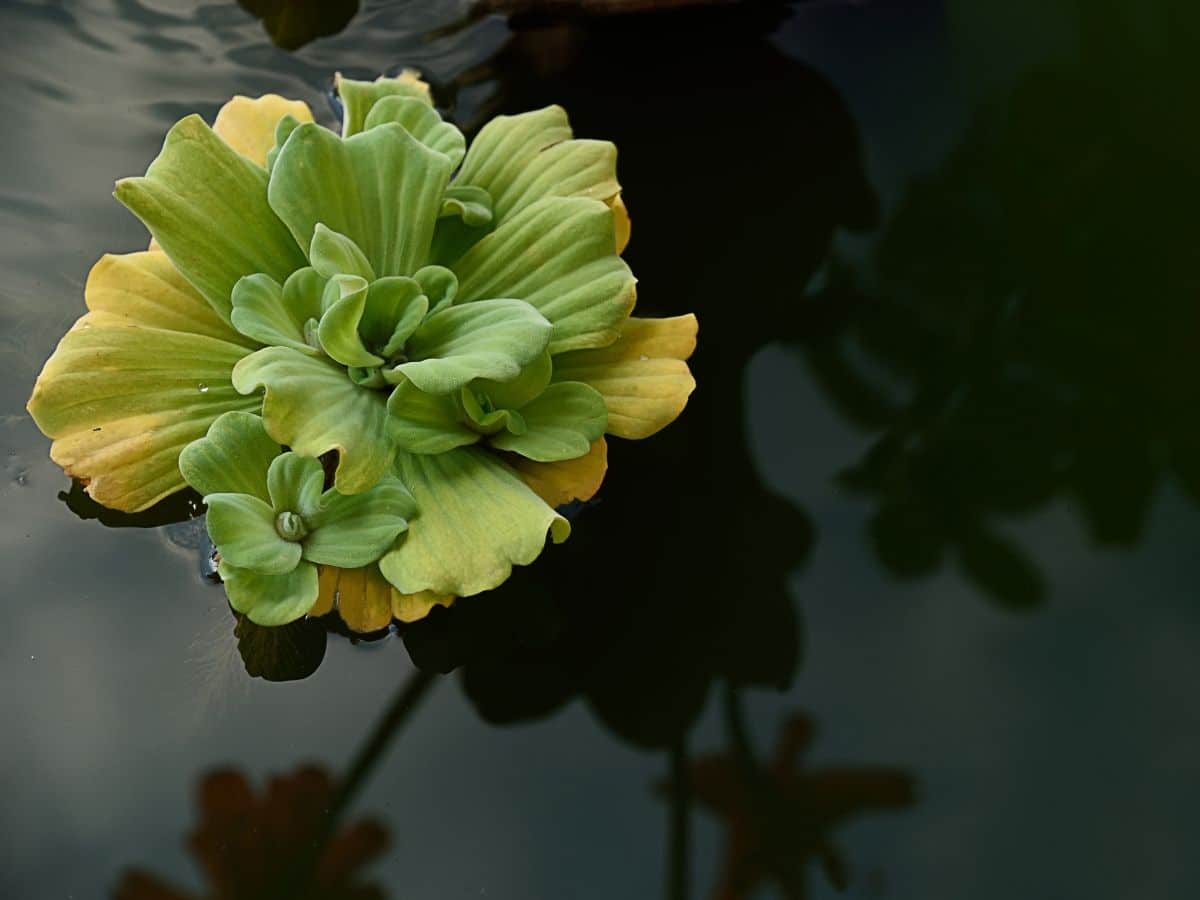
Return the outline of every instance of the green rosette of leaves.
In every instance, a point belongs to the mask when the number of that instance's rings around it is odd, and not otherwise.
[[[368,567],[393,548],[417,509],[410,493],[393,475],[385,475],[367,490],[350,496],[324,487],[325,475],[320,460],[286,451],[267,434],[262,417],[246,412],[227,412],[211,425],[206,437],[189,444],[180,455],[179,467],[188,483],[205,495],[208,531],[219,557],[219,571],[232,607],[260,625],[283,625],[309,613],[319,598],[318,564],[346,568]]]
[[[187,465],[230,412],[261,418],[262,436],[251,439],[248,425],[235,431],[251,444],[289,449],[270,464],[313,491],[320,456],[337,460],[321,498],[356,498],[395,483],[416,502],[378,561],[312,555],[307,535],[276,551],[297,564],[286,573],[254,568],[240,552],[222,556],[234,606],[275,621],[337,609],[360,632],[423,616],[435,604],[492,589],[570,530],[554,507],[595,494],[607,470],[604,436],[646,438],[679,416],[694,385],[686,361],[695,346],[695,317],[655,320],[632,317],[636,281],[621,255],[630,233],[610,142],[575,139],[561,107],[492,119],[471,143],[433,107],[427,85],[410,72],[372,82],[337,80],[344,116],[340,135],[315,123],[307,105],[273,95],[230,100],[210,127],[196,115],[177,122],[145,176],[118,181],[116,197],[144,222],[154,238],[149,251],[102,258],[84,290],[89,310],[65,336],[39,376],[28,410],[53,443],[50,455],[101,503],[127,512],[145,509],[191,482],[209,496],[210,525],[219,548],[239,517],[266,540],[267,511],[295,514],[308,529],[316,508],[281,509],[276,495],[212,487],[216,472],[198,478]]]

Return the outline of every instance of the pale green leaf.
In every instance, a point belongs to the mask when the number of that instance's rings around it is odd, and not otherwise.
[[[507,382],[498,382],[482,379],[471,384],[469,388],[487,397],[494,409],[519,410],[540,394],[550,383],[553,371],[553,361],[548,352],[536,358],[522,369],[517,377]]]
[[[205,497],[207,512],[206,521],[208,532],[222,559],[237,567],[250,569],[266,574],[282,574],[293,570],[301,557],[300,544],[283,539],[276,530],[276,513],[272,506],[257,497],[238,493],[216,493]]]
[[[169,131],[162,151],[142,177],[124,179],[117,184],[115,196],[143,222],[175,266],[225,320],[229,321],[233,286],[244,276],[262,272],[282,283],[293,271],[306,265],[304,254],[267,203],[267,172],[229,147],[195,114],[180,121]]]
[[[359,327],[366,309],[368,290],[364,282],[361,288],[345,295],[331,305],[321,318],[318,328],[318,334],[321,346],[330,357],[345,366],[362,367],[377,366],[384,362],[383,358],[371,352],[363,342]]]
[[[259,625],[272,627],[284,625],[302,618],[317,601],[319,594],[318,570],[314,564],[302,561],[292,570],[284,574],[266,574],[239,568],[223,560],[220,565],[219,570],[231,607]]]
[[[581,457],[589,451],[591,443],[603,435],[607,422],[607,412],[603,397],[593,388],[577,382],[564,382],[551,385],[536,398],[521,408],[520,412],[526,424],[526,430],[521,435],[502,431],[489,440],[494,447],[516,453],[538,462],[553,462]]]
[[[531,204],[548,197],[585,197],[605,202],[619,193],[620,186],[616,178],[617,148],[610,142],[574,139],[565,111],[556,105],[514,116],[498,116],[483,127],[471,145],[455,182],[455,186],[477,186],[489,192],[496,222],[501,223]]]
[[[280,151],[293,131],[302,124],[301,120],[289,114],[282,117],[277,124],[274,133],[274,146],[267,152],[265,167],[269,173],[273,169],[275,161]],[[312,121],[311,116],[303,121]]]
[[[479,227],[488,225],[493,221],[492,200],[486,190],[478,187],[454,184],[447,189],[442,205],[441,216],[458,216],[466,226]]]
[[[530,305],[517,300],[497,299],[460,306],[451,306],[429,316],[407,342],[407,355],[411,361],[397,366],[395,370],[426,392],[444,394],[456,390],[476,378],[503,380],[516,378],[522,367],[543,353],[550,335],[551,325]]]
[[[360,327],[360,332],[369,346],[378,349],[378,353],[385,358],[390,358],[401,351],[410,337],[426,316],[429,306],[429,300],[424,294],[421,284],[413,278],[394,276],[377,280],[370,287],[366,305]]]
[[[442,197],[452,166],[445,156],[422,145],[398,124],[386,124],[344,140],[318,125],[302,125],[293,132],[278,157],[270,176],[268,195],[272,209],[287,225],[298,242],[308,248],[319,222],[351,239],[363,252],[377,276],[410,275],[428,261],[431,240]]]
[[[477,243],[452,267],[459,279],[459,305],[499,297],[521,299],[538,310],[555,326],[548,350],[554,354],[573,349],[603,346],[616,339],[635,302],[635,279],[627,266],[616,254],[611,210],[601,202],[578,198],[550,198],[526,207]]]
[[[410,97],[432,106],[429,86],[413,72],[406,70],[396,77],[381,77],[371,82],[348,79],[338,74],[335,78],[335,87],[343,107],[343,137],[350,137],[363,131],[367,118],[375,104],[380,100],[388,96]]]
[[[453,303],[457,293],[458,284],[457,277],[450,269],[437,265],[429,265],[418,270],[412,277],[421,285],[423,293],[428,297],[428,313],[437,312]]]
[[[354,495],[344,495],[332,489],[322,496],[319,510],[308,519],[313,529],[303,543],[303,558],[316,563],[344,568],[355,568],[373,563],[390,549],[416,512],[415,502],[403,484],[393,477],[386,476],[370,490]]]
[[[525,433],[526,425],[523,418],[516,410],[508,409],[485,408],[469,385],[460,390],[461,403],[468,420],[468,427],[484,435],[491,435],[506,429],[515,434]]]
[[[289,452],[276,457],[270,464],[267,475],[268,489],[271,503],[276,513],[291,512],[306,518],[316,512],[320,504],[324,483],[324,471],[319,460],[293,452]]]
[[[268,503],[270,499],[267,480],[267,469],[283,449],[266,433],[261,416],[247,412],[227,412],[217,418],[208,429],[206,436],[186,446],[179,457],[179,469],[187,483],[204,496],[219,493],[236,493],[250,495]]]
[[[443,121],[437,111],[426,102],[412,97],[390,96],[379,99],[372,108],[365,121],[365,131],[392,122],[400,125],[416,139],[429,148],[445,155],[455,168],[461,162],[466,151],[466,141],[461,131],[451,123]]]
[[[427,590],[443,595],[468,596],[495,588],[509,577],[513,565],[528,565],[541,553],[549,533],[556,543],[565,540],[570,532],[569,523],[550,508],[510,469],[491,454],[476,448],[462,448],[435,455],[397,454],[397,473],[415,497],[419,512],[399,545],[380,560],[380,571],[401,593],[412,594]]]
[[[246,358],[233,371],[234,384],[241,393],[250,393],[264,386],[263,415],[268,434],[302,455],[316,457],[334,449],[340,454],[334,484],[343,494],[357,493],[372,487],[390,467],[396,447],[388,434],[388,416],[385,398],[380,392],[360,387],[352,382],[342,367],[326,360],[310,357],[287,348],[271,347],[259,351]]]
[[[426,393],[407,380],[402,380],[388,398],[388,411],[393,423],[392,432],[399,448],[416,453],[440,453],[478,441],[481,435],[466,425],[463,421],[453,395],[437,395]]]
[[[312,268],[306,267],[292,274],[283,286],[263,273],[245,277],[235,285],[232,297],[232,323],[239,332],[264,344],[289,347],[311,354],[319,353],[306,340],[307,322],[320,320],[325,279]]]
[[[347,236],[332,230],[321,223],[317,222],[309,250],[309,259],[313,268],[324,277],[331,278],[337,275],[352,275],[360,277],[369,282],[374,280],[376,276],[368,260],[357,244]]]

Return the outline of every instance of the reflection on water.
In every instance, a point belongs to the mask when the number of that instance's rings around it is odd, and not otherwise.
[[[0,384],[5,460],[0,696],[6,724],[0,896],[291,896],[305,846],[331,838],[314,882],[327,895],[431,897],[669,896],[826,896],[848,882],[851,896],[1194,896],[1200,876],[1190,857],[1200,726],[1191,701],[1200,635],[1194,600],[1197,475],[1195,250],[1200,132],[1189,116],[1200,16],[1181,3],[774,3],[590,21],[463,19],[457,1],[320,4],[318,18],[282,16],[283,3],[83,1],[0,6],[9,154],[0,181],[0,351],[11,377]],[[21,409],[37,367],[78,311],[82,276],[99,253],[144,245],[141,231],[108,197],[113,177],[143,170],[171,120],[237,93],[298,95],[320,111],[333,71],[364,75],[423,67],[460,122],[561,102],[581,135],[612,137],[634,226],[629,258],[645,315],[699,314],[698,390],[682,419],[634,454],[614,440],[605,490],[577,514],[575,535],[495,593],[436,610],[426,622],[351,645],[324,620],[271,631],[237,619],[212,585],[194,496],[182,495],[138,518],[104,511],[62,480]],[[191,817],[185,786],[216,765],[234,767],[200,780],[201,818],[191,845],[207,881],[197,890],[177,841]],[[341,831],[359,797],[391,830]],[[442,671],[460,683],[419,701]],[[341,778],[295,767],[318,758]],[[982,591],[1003,609],[963,601]]]
[[[1200,235],[1194,213],[1200,200],[1200,124],[1178,115],[1196,47],[1180,37],[1199,33],[1200,12],[1176,7],[1159,17],[1099,4],[1080,4],[1075,18],[1080,46],[1070,57],[1040,65],[980,106],[960,144],[937,170],[913,181],[882,236],[869,273],[833,262],[829,282],[813,302],[856,305],[863,311],[835,335],[804,348],[816,378],[844,416],[873,435],[872,448],[842,475],[844,485],[873,499],[870,538],[881,562],[899,577],[927,574],[951,558],[992,600],[1024,609],[1044,602],[1047,590],[1036,566],[1019,545],[994,527],[1006,516],[1027,513],[1058,497],[1069,500],[1099,544],[1129,544],[1142,537],[1152,502],[1169,475],[1194,497],[1200,496],[1200,419],[1193,414],[1200,375],[1200,279],[1191,264]],[[1135,19],[1150,20],[1146,42],[1129,41]]]
[[[244,774],[235,770],[217,770],[202,776],[196,788],[197,825],[187,838],[187,846],[203,875],[208,890],[200,895],[172,885],[149,871],[134,869],[125,872],[113,896],[117,900],[188,900],[202,896],[216,900],[264,900],[284,896],[330,900],[381,900],[388,895],[380,884],[368,881],[362,870],[387,851],[390,840],[388,829],[372,819],[352,823],[328,840],[313,865],[313,847],[323,827],[335,790],[335,782],[326,770],[309,765],[288,774],[272,777],[258,796]],[[293,881],[293,873],[311,865],[314,871],[308,884],[285,894],[281,888]]]
[[[239,6],[263,22],[264,27],[273,42],[282,49],[295,50],[318,38],[338,34],[358,12],[359,0],[237,0]]]
[[[639,277],[639,308],[657,316],[694,309],[701,323],[700,348],[691,363],[699,386],[682,418],[636,457],[615,441],[610,454],[610,474],[599,502],[580,516],[578,532],[595,536],[551,549],[541,563],[494,597],[473,598],[436,613],[404,635],[418,665],[468,665],[463,685],[488,721],[507,722],[543,714],[580,693],[620,736],[645,746],[669,746],[697,719],[713,679],[786,689],[794,675],[800,651],[796,615],[786,580],[809,552],[815,530],[803,511],[765,486],[750,455],[743,376],[750,359],[769,342],[827,327],[804,308],[802,289],[824,258],[836,227],[865,228],[875,220],[876,202],[862,169],[856,129],[839,95],[819,73],[773,49],[762,28],[780,13],[761,9],[755,14],[712,10],[688,20],[692,52],[687,59],[665,59],[653,49],[671,39],[681,20],[663,16],[608,22],[591,30],[531,31],[493,62],[509,108],[537,107],[556,97],[575,113],[578,130],[587,135],[606,122],[621,152],[621,176],[635,226],[626,257]],[[805,110],[805,130],[783,130],[755,146],[753,163],[743,160],[745,129],[794,106]],[[631,105],[628,100],[645,84],[655,84],[659,105]],[[713,109],[736,110],[737,127],[713,129]],[[750,197],[767,205],[753,230],[743,224]],[[614,72],[608,50],[615,44],[627,48],[630,60]],[[718,56],[740,79],[713,79],[711,61]],[[546,626],[504,627],[514,609]],[[565,42],[564,67],[550,78],[544,67]],[[700,223],[689,231],[699,243],[666,237],[683,223]],[[576,573],[608,571],[606,578],[580,579]],[[713,170],[713,160],[728,160],[731,167]],[[779,209],[788,227],[776,227]]]
[[[815,737],[815,722],[799,714],[784,723],[770,764],[762,768],[744,743],[725,754],[705,756],[690,763],[687,779],[700,806],[721,820],[726,832],[721,878],[712,895],[719,900],[741,900],[752,896],[763,883],[775,883],[787,900],[802,900],[810,895],[807,868],[816,861],[831,885],[841,892],[849,888],[849,864],[835,843],[832,831],[865,814],[904,809],[914,803],[913,779],[903,771],[879,767],[829,767],[808,769],[804,759]]]

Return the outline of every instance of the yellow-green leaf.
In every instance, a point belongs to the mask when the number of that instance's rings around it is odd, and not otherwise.
[[[313,121],[313,115],[308,105],[302,101],[289,100],[273,93],[254,98],[238,95],[227,102],[218,113],[213,125],[213,131],[232,148],[259,166],[265,167],[268,153],[275,146],[276,130],[279,121],[289,115],[301,123]]]
[[[84,294],[90,311],[65,335],[39,375],[28,408],[39,428],[54,441],[50,456],[70,475],[85,482],[90,495],[105,506],[129,512],[143,510],[185,486],[177,461],[184,446],[204,436],[213,420],[228,410],[257,410],[259,399],[241,396],[230,383],[233,366],[250,352],[245,338],[223,323],[203,299],[177,272],[162,253],[145,252],[104,258],[93,268]]]
[[[697,323],[694,314],[666,319],[629,319],[619,340],[607,347],[564,354],[555,359],[554,381],[582,381],[600,392],[608,409],[607,433],[626,438],[645,438],[662,429],[681,413],[696,383],[686,363],[696,345]]]

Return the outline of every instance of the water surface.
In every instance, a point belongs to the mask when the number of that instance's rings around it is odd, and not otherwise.
[[[354,808],[386,825],[392,847],[369,871],[394,898],[678,897],[669,784],[672,754],[737,756],[725,708],[733,687],[754,753],[768,761],[797,715],[817,730],[800,758],[807,793],[776,833],[804,875],[753,896],[835,896],[825,869],[844,863],[851,897],[1192,897],[1200,891],[1193,819],[1200,794],[1198,555],[1200,277],[1197,272],[1200,133],[1192,111],[1200,16],[1172,3],[827,2],[579,22],[463,18],[457,2],[365,2],[343,31],[288,52],[272,43],[261,23],[235,3],[10,0],[0,7],[5,167],[0,172],[0,459],[2,783],[0,897],[108,897],[131,865],[199,889],[184,841],[196,822],[192,794],[207,771],[232,766],[256,784],[309,761],[341,773],[416,664],[440,675],[378,762]],[[99,255],[144,247],[142,227],[109,196],[114,179],[143,171],[172,121],[195,110],[210,118],[230,94],[275,92],[306,100],[328,123],[331,73],[362,75],[419,66],[461,123],[561,102],[581,136],[615,139],[635,233],[627,257],[638,278],[644,315],[699,314],[698,390],[682,419],[653,440],[614,448],[601,502],[582,511],[573,537],[499,594],[464,603],[405,634],[362,643],[331,635],[320,660],[282,683],[248,675],[222,592],[202,578],[203,538],[194,525],[131,528],[74,498],[23,407],[41,363],[82,308],[82,282]],[[695,780],[688,856],[691,896],[712,896],[726,861],[727,832]]]

